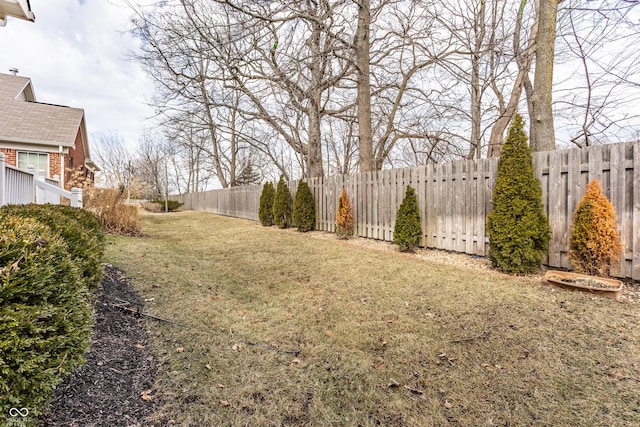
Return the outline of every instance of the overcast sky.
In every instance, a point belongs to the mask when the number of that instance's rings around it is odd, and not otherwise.
[[[37,101],[65,105],[84,109],[90,141],[99,133],[118,133],[130,147],[136,144],[144,128],[151,125],[145,119],[153,114],[152,110],[144,104],[154,91],[152,84],[138,65],[125,59],[127,52],[136,48],[136,41],[126,31],[131,13],[122,0],[30,0],[31,6],[36,18],[34,23],[9,17],[7,25],[0,28],[0,73],[9,73],[9,68],[19,68],[19,75],[31,78]]]

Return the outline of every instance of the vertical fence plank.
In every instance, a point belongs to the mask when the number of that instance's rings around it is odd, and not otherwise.
[[[625,145],[621,144],[616,144],[610,147],[609,163],[610,189],[610,199],[616,211],[617,225],[621,237],[626,236],[625,212],[626,202],[626,181],[625,183],[626,172]],[[627,244],[623,244],[622,252],[619,260],[611,266],[611,276],[621,277],[625,277],[626,263]]]
[[[551,231],[551,239],[549,245],[549,254],[548,265],[556,267],[560,267],[560,247],[564,237],[563,230],[565,226],[564,219],[565,212],[563,212],[560,197],[563,193],[562,189],[561,172],[561,151],[549,152],[547,156],[538,156],[539,160],[543,162],[546,160],[548,170],[547,179],[548,191],[547,202],[549,224]]]
[[[422,233],[420,237],[419,244],[422,248],[426,246],[426,213],[425,192],[426,166],[421,166],[417,168],[417,173],[416,192],[418,204],[418,209],[420,216]]]
[[[640,142],[635,142],[633,145],[633,197],[633,249],[632,270],[631,277],[635,280],[640,280]]]
[[[434,164],[429,164],[425,166],[426,172],[425,193],[426,215],[425,223],[426,225],[423,231],[426,234],[425,247],[435,247],[435,240],[437,224],[437,217],[435,211],[436,202],[435,197]]]

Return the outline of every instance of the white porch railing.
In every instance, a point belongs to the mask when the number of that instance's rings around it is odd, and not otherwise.
[[[7,165],[5,159],[5,155],[0,152],[0,206],[8,204],[24,204],[31,203],[44,204],[48,203],[55,204],[60,204],[60,197],[66,197],[70,199],[71,206],[76,207],[82,207],[82,190],[79,188],[73,188],[69,191],[59,188],[59,181],[54,179],[45,178],[43,174],[35,173],[33,166],[26,171]]]

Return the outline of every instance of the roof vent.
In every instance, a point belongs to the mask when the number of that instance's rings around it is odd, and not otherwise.
[[[16,76],[18,74],[19,70],[16,68],[10,68],[9,71],[12,75]]]

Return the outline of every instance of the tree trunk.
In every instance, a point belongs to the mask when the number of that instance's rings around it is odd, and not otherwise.
[[[355,49],[357,69],[357,99],[358,121],[359,151],[359,163],[361,172],[368,172],[377,167],[374,164],[372,140],[371,103],[370,74],[370,26],[371,22],[370,9],[370,0],[357,0],[358,8],[358,19],[356,37]]]
[[[470,149],[467,157],[470,159],[480,158],[481,152],[481,137],[482,93],[480,78],[480,63],[482,55],[483,44],[486,32],[485,15],[485,2],[481,1],[479,10],[474,23],[474,34],[475,38],[471,60],[471,124]]]
[[[520,46],[520,36],[522,27],[524,8],[528,0],[522,0],[517,14],[516,23],[513,39],[513,47],[518,67],[518,72],[508,101],[506,105],[501,101],[501,114],[491,130],[488,152],[488,157],[499,157],[504,140],[504,134],[506,129],[517,110],[523,87],[526,89],[527,101],[531,100],[530,93],[530,81],[528,76],[532,63],[538,26],[537,20],[533,23],[527,43],[527,47],[523,52]],[[529,108],[529,114],[532,115],[531,105],[528,101]],[[501,98],[502,95],[496,91],[497,96]],[[535,2],[537,9],[539,1]]]
[[[558,4],[563,0],[544,0],[540,2],[538,12],[538,32],[536,38],[536,59],[532,103],[533,114],[530,118],[530,138],[533,151],[545,151],[555,149],[555,137],[553,120],[552,101],[554,50]]]
[[[322,92],[321,83],[322,79],[320,38],[321,30],[318,23],[315,23],[313,29],[309,42],[313,57],[310,64],[311,82],[311,93],[309,105],[307,112],[309,124],[308,134],[307,173],[310,178],[323,176],[322,142],[321,139],[321,102]]]

